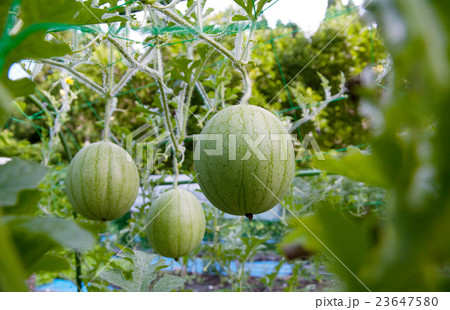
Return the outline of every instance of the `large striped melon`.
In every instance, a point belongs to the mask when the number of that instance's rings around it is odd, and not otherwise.
[[[197,248],[204,237],[205,231],[205,217],[203,209],[198,199],[191,193],[187,191],[179,189],[172,189],[161,195],[152,205],[147,216],[147,233],[148,239],[155,252],[166,257],[176,258],[185,256]]]
[[[194,155],[194,165],[201,190],[213,205],[224,212],[235,215],[245,215],[251,219],[253,214],[262,213],[274,207],[285,194],[292,182],[295,165],[295,158],[291,138],[282,123],[270,112],[260,107],[249,105],[237,105],[225,109],[216,114],[206,125],[197,139]],[[214,140],[218,135],[222,136],[223,142]],[[224,145],[221,153],[219,144]]]
[[[76,154],[68,168],[66,179],[66,192],[69,200],[75,211],[88,219],[105,221],[119,218],[128,212],[136,199],[139,187],[139,175],[135,164],[132,158],[124,149],[119,146],[109,142],[97,142],[83,148]]]

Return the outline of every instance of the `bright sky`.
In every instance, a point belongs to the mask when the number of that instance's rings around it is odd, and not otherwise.
[[[325,16],[327,3],[327,0],[279,0],[275,2],[277,0],[272,0],[272,3],[267,4],[266,7],[274,3],[266,12],[265,16],[271,27],[275,26],[277,21],[280,20],[284,23],[293,22],[300,26],[304,31],[310,34],[314,33]],[[231,6],[238,9],[238,7],[233,0],[207,0],[206,5],[215,9],[216,12],[222,10]],[[365,0],[354,0],[355,5],[361,5]],[[186,2],[182,2],[176,8],[182,9]],[[348,0],[341,0],[344,5],[348,3]]]

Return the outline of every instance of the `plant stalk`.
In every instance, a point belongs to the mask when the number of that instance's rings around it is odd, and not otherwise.
[[[77,251],[74,251],[75,269],[75,279],[78,293],[82,291],[82,281],[81,276],[82,278],[81,256],[81,253]],[[71,162],[73,158],[70,149],[64,136],[61,131],[60,133],[59,131],[59,137],[61,141],[67,156],[70,162]],[[73,210],[73,217],[75,221],[77,217],[77,214],[75,210]]]
[[[173,20],[177,23],[186,28],[196,35],[203,41],[211,46],[217,50],[221,53],[231,61],[233,66],[239,70],[243,77],[244,89],[244,94],[241,100],[240,104],[248,104],[249,99],[251,98],[252,88],[252,83],[247,71],[245,67],[239,59],[235,57],[232,53],[222,45],[206,34],[198,32],[198,29],[183,18],[178,15],[173,11],[171,9],[167,9],[156,3],[151,3],[152,1],[143,1],[149,4],[154,8],[159,11]]]
[[[178,166],[178,162],[177,157],[175,152],[174,151],[173,158],[173,164],[174,176],[173,187],[176,189],[178,186],[179,171]]]
[[[163,77],[161,72],[154,69],[152,69],[147,66],[143,65],[137,61],[129,54],[124,46],[115,38],[108,36],[108,41],[117,48],[122,55],[127,61],[131,63],[139,70],[145,72],[153,77],[156,81],[158,85],[165,116],[165,120],[167,128],[170,134],[171,141],[177,154],[179,152],[179,148],[173,129],[172,125],[170,121],[170,112],[165,91],[165,85],[163,81]],[[161,57],[157,56],[158,67],[162,69],[162,62]],[[159,53],[158,48],[156,53]]]
[[[244,51],[243,51],[240,59],[241,63],[248,53],[250,53],[249,49],[251,40],[251,39],[253,36],[254,32],[256,28],[256,22],[254,21],[252,21],[251,28],[249,34],[249,35],[246,42]]]
[[[73,157],[70,149],[66,139],[65,138],[62,132],[63,131],[59,131],[58,135],[65,151],[67,157],[69,161],[70,163]]]
[[[177,156],[179,151],[178,143],[176,138],[174,132],[170,118],[170,109],[168,103],[167,97],[165,93],[165,86],[163,80],[163,66],[162,59],[160,51],[160,47],[156,48],[157,55],[156,60],[157,58],[158,76],[157,81],[159,88],[164,111],[165,118],[165,122],[170,135],[171,141],[174,149],[175,155],[173,156]]]
[[[79,72],[72,68],[62,63],[53,60],[47,59],[40,59],[39,62],[63,69],[70,73],[73,76],[81,82],[87,85],[100,95],[104,95],[104,92],[102,87]]]
[[[185,139],[187,128],[187,123],[189,110],[193,93],[195,89],[196,85],[197,82],[200,77],[202,70],[202,69],[205,65],[208,59],[211,57],[212,53],[208,52],[200,67],[196,69],[193,80],[191,85],[189,85],[188,95],[187,97],[186,104],[184,104],[184,108],[187,112],[183,114],[183,118],[181,140]]]
[[[112,44],[110,44],[109,49],[109,61],[110,65],[109,70],[109,75],[108,96],[105,110],[104,131],[103,137],[103,141],[108,142],[109,142],[110,123],[111,113],[111,106],[112,98],[111,93],[113,89],[114,83],[114,64],[113,66],[114,59],[113,48]]]
[[[81,253],[77,251],[74,252],[75,266],[75,278],[78,292],[82,292],[82,286],[83,288],[82,280],[82,276],[81,257]],[[73,217],[75,221],[77,217],[77,214],[73,209]]]

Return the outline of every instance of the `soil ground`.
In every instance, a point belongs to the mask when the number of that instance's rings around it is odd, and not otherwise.
[[[200,292],[229,291],[233,290],[231,283],[224,276],[220,277],[217,275],[206,274],[196,275],[189,274],[186,282],[183,291]],[[244,288],[244,291],[251,292],[279,292],[290,291],[288,281],[290,277],[277,278],[271,288],[261,281],[261,278],[253,277],[249,277],[247,283]],[[319,283],[315,280],[307,279],[300,279],[295,286],[294,291],[324,291],[331,283]]]

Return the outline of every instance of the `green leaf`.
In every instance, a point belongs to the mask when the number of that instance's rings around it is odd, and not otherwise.
[[[199,44],[197,47],[197,53],[200,59],[205,60],[209,57],[210,53],[211,53],[215,50],[212,50],[211,46],[210,46],[207,44]]]
[[[77,2],[78,13],[74,19],[73,24],[83,25],[92,24],[108,23],[119,22],[123,22],[129,20],[124,16],[119,16],[117,13],[103,9],[93,8],[89,6],[85,6],[79,2]]]
[[[185,279],[176,276],[168,275],[164,275],[155,285],[152,290],[154,292],[169,292],[182,286],[183,286],[186,281]]]
[[[138,289],[137,291],[147,292],[150,284],[155,278],[155,272],[156,268],[157,268],[165,263],[165,261],[161,259],[152,265],[152,261],[157,257],[157,255],[140,251],[134,250],[134,255],[128,252],[124,252],[124,257],[130,257],[133,261],[134,269],[132,273],[133,278],[134,282]]]
[[[237,18],[239,19],[231,19],[234,21],[243,20],[247,20],[249,19],[253,21],[256,21],[263,9],[264,5],[271,2],[273,0],[259,0],[256,5],[256,0],[234,0],[234,2],[242,8],[244,9],[248,16],[248,18],[243,19]],[[238,15],[236,16],[241,16],[243,15]]]
[[[18,200],[16,204],[12,206],[5,207],[4,210],[5,214],[10,215],[12,214],[21,215],[33,214],[35,211],[39,202],[41,195],[39,190],[36,189],[32,190],[23,190],[19,192],[18,196]]]
[[[328,79],[327,79],[319,72],[317,72],[317,73],[320,78],[322,87],[326,90],[331,90],[331,87]]]
[[[266,4],[271,2],[273,0],[259,0],[257,6],[256,13],[256,17],[260,17],[259,16],[263,10],[263,9]]]
[[[74,250],[81,251],[90,249],[94,243],[94,239],[92,235],[74,223],[66,220],[52,217],[38,217],[16,216],[5,216],[0,219],[0,224],[7,224],[9,228],[18,252],[23,262],[27,269],[28,274],[33,273],[34,264],[41,259],[47,252],[60,246]]]
[[[245,247],[243,252],[244,254],[243,258],[247,259],[248,257],[252,257],[258,251],[264,249],[265,246],[263,244],[270,238],[266,237],[264,238],[252,236],[253,237],[245,237],[241,239],[243,242]]]
[[[48,58],[56,56],[63,56],[71,52],[71,49],[69,45],[61,41],[51,41],[46,40],[47,32],[45,31],[36,31],[29,35],[23,40],[20,43],[13,52],[10,53],[7,59],[12,63],[16,62],[23,59],[35,59]],[[19,34],[11,38],[14,40],[20,38],[20,34]]]
[[[26,189],[33,189],[37,187],[44,177],[47,171],[48,170],[36,163],[26,161],[19,159],[14,159],[3,165],[0,166],[0,206],[11,206],[16,204],[19,192]]]
[[[9,91],[0,81],[0,127],[3,128],[4,123],[8,116],[11,112],[12,108],[12,104],[11,106],[12,99],[11,95]]]
[[[91,7],[90,3],[85,1],[81,2],[73,0],[22,0],[21,8],[23,16],[24,25],[27,26],[36,23],[59,23],[77,25],[98,24],[108,22],[126,21],[126,18],[118,16],[103,19],[104,15],[114,13],[105,9],[100,9]]]
[[[35,88],[35,83],[31,81],[31,80],[27,78],[23,78],[15,81],[9,80],[5,74],[2,78],[1,81],[8,89],[11,95],[15,98],[28,95],[34,92]]]
[[[34,82],[26,78],[14,81],[10,80],[8,77],[9,68],[15,63],[25,59],[35,59],[48,58],[56,56],[62,56],[71,52],[69,45],[61,42],[49,42],[45,40],[46,32],[44,31],[37,31],[23,38],[22,34],[20,33],[13,37],[11,37],[11,40],[19,44],[11,51],[9,53],[5,60],[4,69],[1,75],[1,83],[8,88],[13,98],[30,94],[34,91],[35,87]]]
[[[128,292],[132,292],[137,291],[135,285],[134,287],[133,283],[125,279],[123,273],[120,269],[108,269],[110,270],[103,271],[100,273],[100,277],[113,285],[118,287]]]
[[[171,70],[169,71],[172,79],[177,79],[183,81],[192,86],[193,73],[196,68],[198,67],[199,63],[200,62],[189,59],[185,56],[180,56],[172,61],[171,66]]]
[[[113,269],[105,271],[100,274],[100,277],[109,282],[129,292],[147,292],[150,284],[156,279],[155,271],[159,270],[164,265],[165,261],[161,259],[152,264],[157,255],[140,251],[134,251],[130,249],[126,249],[123,253],[119,255],[121,258],[126,259],[132,262],[133,266],[132,279],[128,280],[124,278],[123,271],[117,269]]]
[[[248,19],[249,18],[243,15],[235,15],[232,17],[232,21],[247,21]]]
[[[75,223],[67,220],[53,217],[36,217],[32,218],[20,217],[14,223],[18,229],[20,229],[36,235],[46,235],[53,241],[64,247],[79,251],[85,251],[90,249],[94,244],[95,238],[88,232]]]
[[[364,267],[369,258],[369,250],[372,245],[373,239],[371,239],[373,226],[372,218],[369,217],[359,221],[345,217],[336,210],[329,202],[324,202],[316,207],[316,214],[314,215],[292,220],[294,229],[282,239],[282,247],[295,245],[299,245],[312,252],[321,251],[330,257],[330,270],[339,275],[341,279],[345,279],[346,290],[356,291],[367,290],[353,274],[361,278],[360,272]]]
[[[71,266],[67,260],[61,257],[56,256],[52,255],[45,255],[34,264],[31,267],[32,272],[57,272],[66,270],[70,270]]]
[[[236,4],[242,8],[247,14],[249,18],[249,19],[254,20],[253,11],[253,0],[233,0]]]
[[[25,281],[26,277],[19,254],[16,248],[11,234],[9,230],[8,226],[0,221],[0,246],[1,250],[0,261],[0,291],[26,291]],[[2,210],[0,207],[0,219],[2,215]]]
[[[96,235],[100,233],[105,232],[108,228],[108,223],[106,222],[88,221],[84,221],[77,224],[84,229],[90,232],[91,234]]]
[[[330,172],[348,177],[355,180],[376,186],[386,188],[390,187],[390,181],[384,176],[381,164],[373,155],[369,155],[362,153],[358,148],[350,148],[344,155],[340,154],[334,156],[332,155],[327,155],[325,160],[320,160],[316,158],[313,159],[311,165],[316,168]]]
[[[8,13],[10,9],[13,2],[12,0],[2,0],[2,2],[0,4],[0,34],[4,34],[3,33],[8,19]]]
[[[159,113],[149,110],[149,109],[142,106],[137,106],[133,108],[132,109],[133,112],[143,113],[147,115],[151,114],[156,115],[160,115]]]

